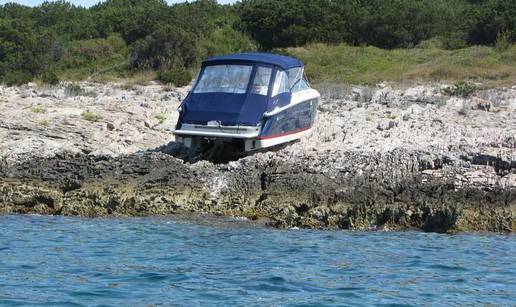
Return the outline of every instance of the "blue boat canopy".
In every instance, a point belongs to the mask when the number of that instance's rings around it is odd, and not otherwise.
[[[203,62],[204,65],[212,65],[230,62],[247,62],[260,63],[278,66],[285,70],[298,67],[302,67],[305,65],[299,60],[288,56],[266,53],[241,53],[237,54],[233,54],[218,56],[210,58]]]
[[[203,64],[198,78],[193,88],[183,102],[179,122],[189,124],[205,125],[212,120],[218,122],[223,126],[255,126],[261,122],[264,114],[278,107],[282,107],[289,103],[291,96],[290,87],[297,79],[302,78],[303,64],[300,60],[287,56],[264,53],[239,53],[219,56],[207,59]]]

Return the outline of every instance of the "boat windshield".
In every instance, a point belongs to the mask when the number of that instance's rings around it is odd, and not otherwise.
[[[295,67],[297,68],[293,68],[287,71],[288,75],[288,80],[289,84],[288,85],[289,89],[293,89],[291,88],[296,85],[300,79],[301,80],[303,77],[303,71],[304,71],[302,67]]]
[[[245,94],[250,80],[252,69],[252,65],[212,65],[205,67],[197,85],[193,92],[196,93],[224,93]]]

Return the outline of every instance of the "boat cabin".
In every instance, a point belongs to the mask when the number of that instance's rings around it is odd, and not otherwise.
[[[318,92],[311,88],[304,75],[304,66],[302,62],[292,57],[265,53],[242,53],[215,57],[204,61],[191,90],[179,108],[180,116],[174,133],[178,141],[189,147],[197,146],[204,140],[208,141],[218,139],[222,141],[236,143],[240,142],[244,151],[249,151],[299,139],[300,133],[311,129],[315,118],[316,107],[320,96]]]

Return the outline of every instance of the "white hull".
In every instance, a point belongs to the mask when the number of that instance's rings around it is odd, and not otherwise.
[[[312,130],[311,126],[310,128],[300,131],[278,136],[261,139],[257,137],[246,138],[238,137],[238,139],[242,139],[244,143],[244,148],[245,152],[254,151],[279,145],[292,142],[300,139],[307,134]],[[176,142],[183,144],[186,148],[194,148],[198,146],[202,139],[211,137],[213,136],[202,134],[204,135],[184,135],[176,134]],[[218,135],[214,138],[224,141],[230,142],[235,138],[230,135]]]

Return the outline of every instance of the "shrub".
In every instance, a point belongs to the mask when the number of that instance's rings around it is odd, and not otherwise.
[[[454,33],[443,36],[438,36],[425,40],[420,41],[417,46],[417,48],[424,49],[441,49],[454,50],[466,48],[468,45],[467,39],[467,35],[459,32],[460,33]]]
[[[28,82],[32,81],[33,78],[27,73],[19,71],[9,71],[11,72],[7,72],[3,78],[3,82],[8,86],[20,85],[28,83]]]
[[[83,119],[84,119],[91,122],[97,122],[101,120],[102,120],[102,116],[99,115],[95,113],[88,110],[89,111],[84,111],[82,114]]]
[[[51,124],[50,123],[48,120],[41,120],[43,121],[39,121],[38,124],[42,126],[47,127]]]
[[[461,82],[456,82],[453,86],[443,89],[443,93],[450,96],[468,97],[476,91],[479,90],[477,86],[473,84],[468,82],[460,81]]]
[[[189,84],[193,78],[193,76],[191,72],[183,67],[179,67],[174,69],[160,70],[158,73],[158,79],[165,83],[170,83],[176,86],[176,87],[180,87],[185,86]]]
[[[162,124],[167,120],[167,116],[164,114],[158,114],[154,116],[155,119],[159,121],[160,124]]]
[[[468,46],[466,35],[461,33],[456,33],[439,39],[442,41],[443,47],[445,49],[451,50],[455,50],[465,48]]]
[[[78,58],[82,58],[89,62],[100,59],[109,57],[118,52],[124,53],[126,48],[125,43],[121,37],[117,35],[112,35],[105,39],[99,39],[81,40],[73,42],[70,50],[71,56]]]
[[[257,48],[256,44],[251,40],[249,36],[237,31],[229,26],[219,29],[215,29],[211,35],[201,42],[202,56],[203,58],[223,54],[236,53],[256,50]]]
[[[508,50],[512,45],[512,33],[509,31],[502,31],[497,34],[495,45],[496,49],[501,52]]]
[[[442,40],[438,38],[432,38],[430,39],[421,41],[417,46],[417,48],[426,49],[444,49],[444,44]]]
[[[34,113],[46,113],[46,109],[44,107],[40,106],[35,106],[31,108],[31,111]]]
[[[59,79],[57,75],[54,71],[50,71],[45,73],[42,75],[42,81],[47,84],[54,85],[58,84],[59,83]]]
[[[187,67],[191,67],[196,63],[198,55],[198,49],[196,37],[191,33],[179,28],[175,28],[170,25],[165,25],[160,28],[144,39],[141,39],[132,44],[130,49],[129,66],[135,69],[166,69],[183,65]]]

